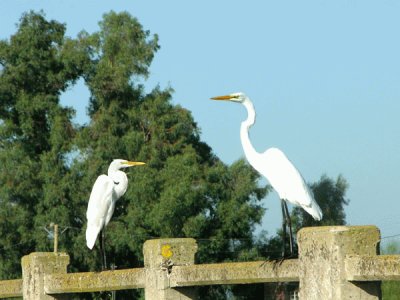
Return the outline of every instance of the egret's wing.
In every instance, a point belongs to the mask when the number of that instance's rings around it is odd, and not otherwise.
[[[115,202],[117,201],[113,199],[113,200],[110,204],[108,209],[106,213],[105,222],[104,226],[107,226],[114,212],[115,206]]]
[[[105,224],[107,213],[112,203],[113,186],[113,182],[108,176],[104,175],[100,175],[97,179],[93,187],[88,204],[88,207],[86,215],[88,221],[87,225],[86,234],[86,239],[88,248],[92,249],[99,233]]]
[[[276,148],[270,148],[262,154],[262,163],[260,162],[262,166],[259,170],[267,179],[279,195],[280,198],[288,201],[296,205],[299,205],[317,220],[321,220],[322,216],[322,213],[320,208],[314,199],[313,195],[303,178],[299,172],[290,161],[283,152]]]

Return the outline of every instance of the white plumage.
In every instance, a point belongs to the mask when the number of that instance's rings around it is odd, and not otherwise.
[[[259,160],[261,167],[257,170],[263,175],[264,175],[278,194],[280,198],[285,200],[295,205],[300,206],[312,216],[316,220],[321,220],[322,216],[322,213],[320,208],[314,199],[312,193],[299,172],[282,151],[276,148],[270,148],[260,155]]]
[[[90,197],[86,216],[88,221],[87,226],[86,234],[87,248],[92,249],[99,233],[108,223],[113,213],[115,207],[116,197],[113,197],[114,183],[111,178],[103,174],[98,177],[93,187]]]

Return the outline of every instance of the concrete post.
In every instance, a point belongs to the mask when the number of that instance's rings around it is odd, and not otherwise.
[[[38,300],[61,299],[67,299],[67,297],[62,295],[46,295],[44,289],[44,276],[50,274],[66,273],[69,262],[69,256],[64,253],[56,253],[36,252],[23,257],[21,263],[22,267],[23,285],[23,300]]]
[[[173,266],[192,265],[194,264],[194,256],[197,250],[197,245],[195,240],[190,238],[183,238],[179,239],[165,239],[149,240],[145,242],[143,247],[144,255],[144,263],[146,270],[145,299],[148,300],[182,300],[197,299],[197,292],[195,287],[170,288],[169,279],[169,274],[171,273]]]
[[[380,238],[380,233],[378,228],[374,226],[335,226],[331,227],[322,227],[304,228],[299,231],[297,236],[299,249],[300,276],[300,299],[314,300],[329,299],[375,300],[381,298],[380,287],[380,282],[361,282],[353,283],[346,280],[345,259],[346,255],[374,255],[378,254],[378,246]]]

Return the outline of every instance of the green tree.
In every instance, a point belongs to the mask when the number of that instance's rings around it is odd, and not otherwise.
[[[76,47],[76,42],[64,37],[65,26],[55,21],[47,21],[41,13],[30,12],[23,15],[18,26],[17,32],[7,41],[0,41],[0,183],[0,267],[0,277],[5,278],[16,277],[20,272],[20,257],[34,250],[48,250],[48,237],[43,229],[56,215],[61,222],[68,222],[69,207],[63,177],[66,172],[65,157],[70,150],[74,129],[71,123],[73,109],[59,106],[59,95],[82,74],[89,57],[84,55],[83,47]]]

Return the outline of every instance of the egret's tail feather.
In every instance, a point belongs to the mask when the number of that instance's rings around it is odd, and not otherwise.
[[[88,226],[86,230],[86,242],[87,246],[89,249],[93,249],[95,243],[99,232],[98,228],[90,226]]]
[[[323,214],[318,204],[315,203],[309,207],[303,206],[304,210],[305,210],[315,219],[313,220],[320,221],[322,219],[323,215]]]

